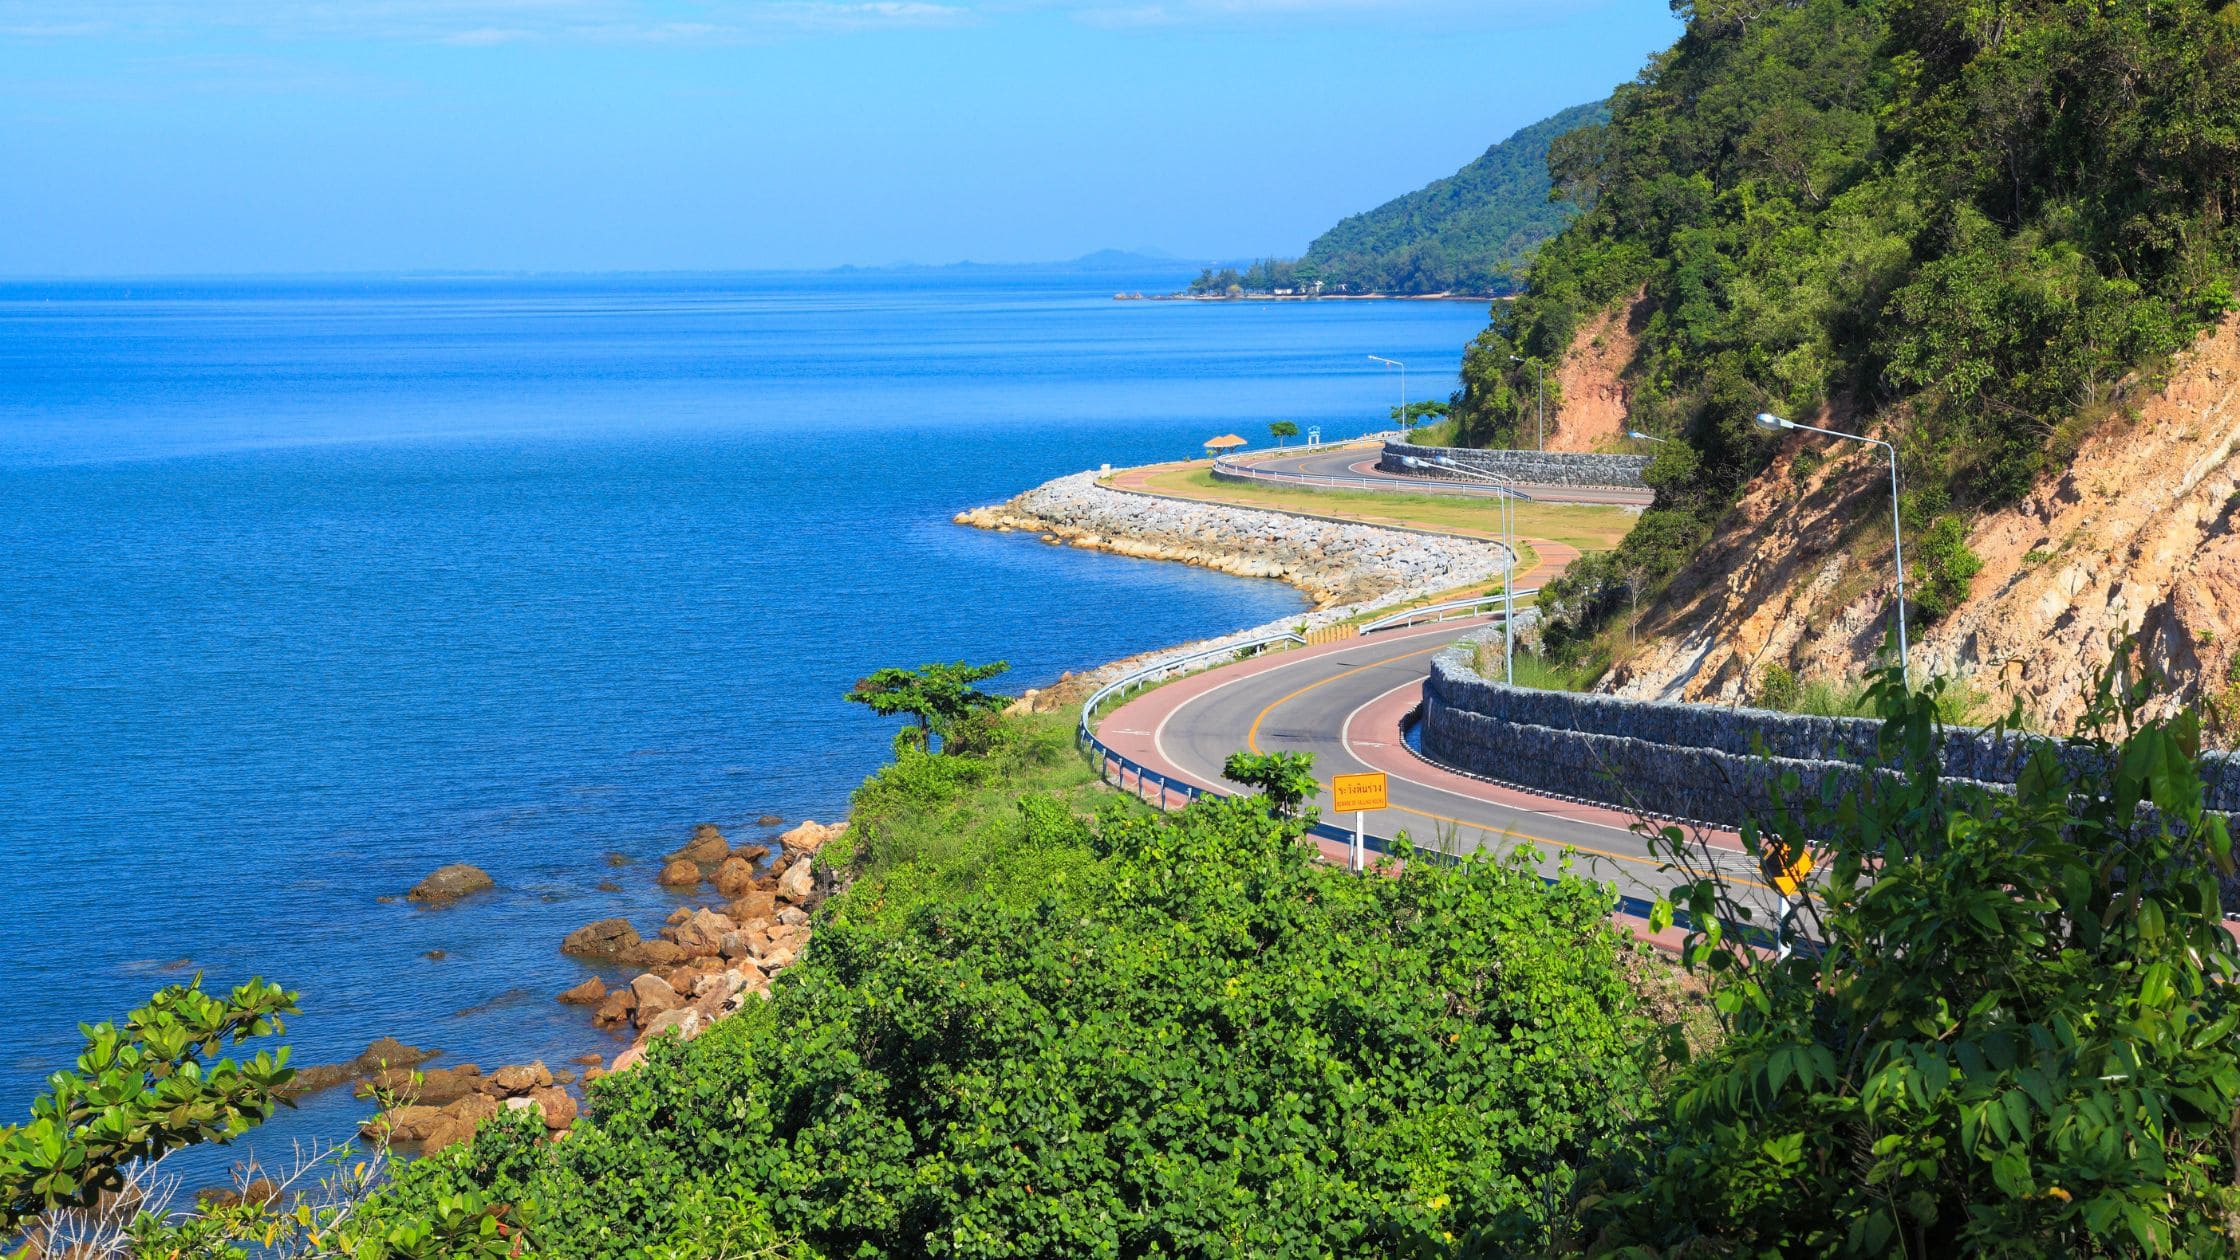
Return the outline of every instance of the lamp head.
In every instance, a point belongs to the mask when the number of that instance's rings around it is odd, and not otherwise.
[[[1755,418],[1756,425],[1763,429],[1775,432],[1795,428],[1794,423],[1769,412],[1760,412]]]
[[[1509,357],[1512,362],[1522,363],[1526,361],[1521,357],[1513,354]]]
[[[1653,440],[1650,435],[1638,430],[1630,429],[1626,431],[1626,437],[1636,440]]]

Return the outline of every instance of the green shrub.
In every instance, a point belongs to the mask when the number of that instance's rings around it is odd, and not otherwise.
[[[1273,811],[1284,816],[1301,816],[1307,800],[1314,799],[1320,784],[1313,773],[1313,755],[1293,752],[1256,753],[1240,751],[1230,755],[1223,765],[1223,776],[1236,783],[1255,788]]]
[[[1799,695],[1799,684],[1796,675],[1784,665],[1777,662],[1769,662],[1762,668],[1758,698],[1759,705],[1764,708],[1785,711],[1795,709]]]
[[[74,1068],[49,1077],[49,1091],[33,1101],[28,1123],[0,1126],[0,1240],[49,1210],[88,1206],[124,1185],[126,1165],[201,1142],[230,1140],[266,1120],[283,1101],[276,1091],[294,1076],[285,1051],[259,1053],[245,1062],[216,1057],[224,1047],[283,1030],[283,1018],[296,1012],[296,994],[256,979],[222,997],[204,992],[198,976],[192,984],[166,987],[118,1025],[82,1026],[86,1045]]]
[[[465,1191],[540,1205],[539,1255],[615,1258],[662,1245],[681,1255],[714,1229],[734,1230],[748,1247],[778,1247],[765,1222],[823,1256],[1427,1255],[1474,1231],[1505,1246],[1539,1246],[1577,1168],[1598,1145],[1620,1139],[1646,1097],[1634,1050],[1645,1033],[1618,965],[1630,946],[1607,925],[1608,890],[1571,877],[1550,888],[1526,862],[1415,863],[1366,879],[1320,863],[1295,822],[1271,818],[1262,799],[1206,800],[1164,819],[1118,800],[1094,819],[1029,804],[1009,844],[982,852],[993,886],[1008,887],[1012,863],[1052,874],[1030,898],[966,887],[915,905],[902,921],[858,912],[862,882],[831,902],[809,950],[760,1003],[687,1044],[657,1041],[644,1065],[593,1087],[590,1116],[564,1144],[538,1145],[501,1128],[407,1170],[383,1210],[422,1212],[432,1197]],[[709,1219],[720,1204],[736,1204],[742,1220]]]
[[[1645,1160],[1613,1159],[1582,1201],[1582,1234],[1599,1251],[1663,1255],[2231,1255],[2233,1213],[2240,1208],[2232,1145],[2240,1072],[2234,1058],[2236,947],[2222,920],[2218,880],[2234,871],[2225,820],[2204,810],[2195,719],[2139,724],[2145,692],[2104,685],[2083,736],[2066,752],[2039,742],[2013,795],[1942,777],[1938,686],[1916,694],[1893,669],[1876,676],[1869,695],[1884,720],[1873,765],[1851,792],[1807,795],[1790,780],[1766,823],[1743,833],[1754,856],[1812,846],[1823,876],[1801,919],[1823,951],[1769,960],[1729,933],[1694,931],[1684,956],[1711,986],[1725,1034],[1714,1049],[1682,1067]],[[1657,834],[1656,847],[1685,873],[1676,898],[1700,926],[1746,913],[1731,889],[1710,879],[1711,852],[1673,828]]]
[[[1927,625],[1942,619],[1967,598],[1974,577],[1984,564],[1967,545],[1967,524],[1954,514],[1937,518],[1921,545],[1920,557],[1913,566],[1908,595]]]

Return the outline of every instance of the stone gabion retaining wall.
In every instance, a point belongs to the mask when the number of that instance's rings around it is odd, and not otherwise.
[[[1403,457],[1429,461],[1442,457],[1469,468],[1530,484],[1638,488],[1644,487],[1643,472],[1650,461],[1649,456],[1429,447],[1394,441],[1385,442],[1378,467],[1383,471],[1448,479],[1475,480],[1440,469],[1411,468],[1402,462]]]
[[[1421,733],[1425,755],[1449,766],[1550,794],[1596,801],[1644,813],[1733,826],[1766,809],[1770,791],[1782,775],[1794,773],[1804,794],[1847,789],[1856,780],[1858,761],[1872,752],[1880,723],[1872,719],[1832,718],[1510,687],[1479,676],[1472,662],[1473,645],[1466,643],[1435,657],[1425,693]],[[1942,753],[1946,775],[1992,785],[2011,786],[2032,745],[2024,736],[2000,740],[1977,728],[1952,727],[1947,732]],[[2205,767],[2211,809],[2240,813],[2240,768],[2230,754],[2210,754]]]

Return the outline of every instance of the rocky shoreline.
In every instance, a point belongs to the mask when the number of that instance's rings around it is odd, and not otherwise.
[[[656,883],[677,892],[710,888],[718,899],[710,904],[678,907],[650,940],[626,918],[608,918],[578,928],[558,944],[561,952],[602,967],[638,970],[627,983],[611,986],[598,974],[555,996],[559,1001],[592,1008],[592,1026],[634,1031],[633,1042],[607,1065],[597,1052],[576,1058],[583,1072],[549,1068],[543,1061],[503,1066],[487,1073],[474,1062],[427,1069],[440,1052],[382,1037],[351,1061],[302,1068],[286,1093],[292,1098],[348,1084],[379,1109],[359,1127],[369,1142],[411,1144],[426,1154],[469,1139],[483,1122],[509,1110],[533,1110],[553,1140],[565,1138],[582,1110],[577,1087],[636,1066],[650,1041],[665,1034],[689,1041],[759,997],[768,997],[771,980],[797,959],[810,940],[812,909],[839,886],[835,873],[817,870],[814,858],[846,825],[806,821],[775,837],[775,844],[732,845],[714,824],[701,824],[686,845],[662,857]],[[408,899],[433,909],[493,887],[488,873],[460,863],[442,868],[414,887]]]
[[[1279,579],[1305,592],[1322,612],[1344,609],[1345,614],[1500,576],[1508,559],[1500,544],[1425,532],[1341,522],[1274,511],[1132,493],[1098,484],[1098,474],[1085,472],[1055,479],[1001,504],[958,513],[955,523],[999,531],[1032,532],[1049,542],[1141,558],[1177,561],[1240,576]]]

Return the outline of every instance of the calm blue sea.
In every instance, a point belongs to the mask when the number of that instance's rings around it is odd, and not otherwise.
[[[0,284],[0,955],[10,962],[9,1036],[0,1050],[0,1118],[18,1117],[45,1073],[75,1057],[78,1021],[119,1016],[157,985],[201,971],[225,985],[258,973],[300,988],[306,1013],[289,1028],[299,1063],[345,1058],[385,1034],[485,1064],[619,1048],[551,996],[586,973],[556,947],[572,926],[621,913],[651,929],[675,902],[653,888],[651,860],[707,820],[749,838],[760,814],[831,819],[886,753],[889,726],[841,700],[851,680],[880,665],[1007,658],[1017,688],[1125,654],[1284,616],[1302,603],[1288,588],[959,528],[950,515],[1067,471],[1185,455],[1220,430],[1262,439],[1277,418],[1351,435],[1375,426],[1399,388],[1366,354],[1405,359],[1414,397],[1446,393],[1483,308],[1451,303],[1202,304],[1111,301],[1114,290],[1175,288],[1185,276],[975,270],[807,276]],[[485,865],[503,891],[439,913],[381,900],[451,860]],[[358,1105],[330,1095],[268,1129],[259,1141],[345,1134]]]

